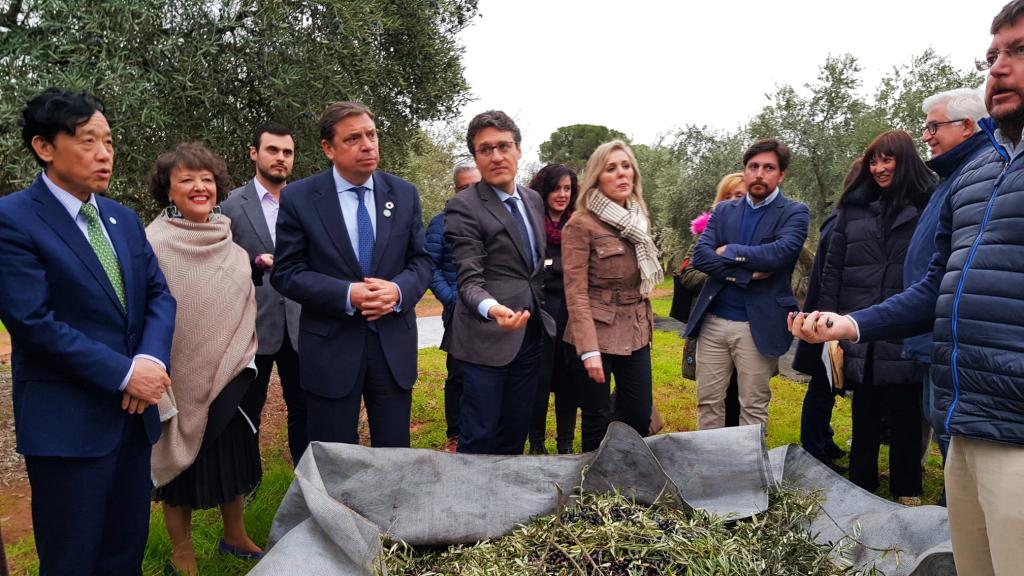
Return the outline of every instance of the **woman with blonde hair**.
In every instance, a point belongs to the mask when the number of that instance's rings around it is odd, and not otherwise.
[[[653,316],[649,299],[650,293],[663,279],[658,253],[650,234],[650,222],[642,194],[642,181],[635,157],[628,145],[617,140],[599,146],[588,160],[574,214],[562,230],[562,250],[566,303],[570,319],[564,337],[582,360],[585,373],[577,371],[577,377],[587,380],[583,388],[581,436],[583,452],[598,448],[611,419],[610,380],[614,378],[616,386],[616,415],[644,437],[649,433],[652,406],[650,345],[653,329]]]

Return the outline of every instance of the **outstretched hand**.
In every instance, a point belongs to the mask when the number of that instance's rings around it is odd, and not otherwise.
[[[809,313],[799,312],[791,312],[787,317],[787,325],[791,333],[797,338],[806,342],[814,344],[835,340],[852,340],[857,338],[857,330],[852,320],[847,316],[837,314],[830,312],[813,311]]]

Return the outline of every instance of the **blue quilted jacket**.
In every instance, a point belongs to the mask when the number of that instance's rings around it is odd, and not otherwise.
[[[433,273],[430,285],[431,290],[444,307],[446,319],[458,296],[457,287],[457,271],[453,260],[452,247],[444,241],[444,212],[440,212],[430,222],[425,234],[426,249],[430,256],[433,263]]]
[[[991,119],[981,121],[993,148],[967,165],[954,183],[941,212],[936,237],[937,253],[925,278],[907,290],[881,304],[852,315],[860,329],[862,341],[924,332],[933,318],[932,377],[935,383],[935,407],[931,421],[952,434],[1020,445],[1024,444],[1024,154],[1011,159],[1006,149],[995,141]]]

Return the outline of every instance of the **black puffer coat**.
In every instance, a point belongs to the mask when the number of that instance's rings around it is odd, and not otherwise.
[[[844,195],[830,242],[821,282],[820,309],[845,314],[874,305],[902,291],[904,261],[919,215],[919,208],[909,204],[887,219],[890,225],[883,226],[882,201],[873,185],[868,183]],[[898,384],[919,379],[923,374],[913,361],[902,358],[902,339],[893,339],[864,343],[842,342],[845,360],[844,377],[849,389],[863,383],[868,353],[873,363],[873,381],[866,384],[881,385]]]

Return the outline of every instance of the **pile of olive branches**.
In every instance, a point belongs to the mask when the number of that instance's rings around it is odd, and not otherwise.
[[[833,543],[819,544],[807,527],[821,510],[819,497],[786,489],[772,494],[767,511],[746,520],[736,521],[702,512],[685,510],[665,500],[650,506],[640,505],[618,494],[584,494],[572,505],[552,515],[539,517],[502,538],[483,541],[471,546],[454,546],[441,550],[414,550],[401,542],[386,544],[375,573],[393,576],[487,575],[544,576],[627,576],[684,575],[747,576],[754,575],[793,576],[865,576],[879,574],[874,569],[862,570],[855,568],[845,554],[857,543],[855,534]]]

